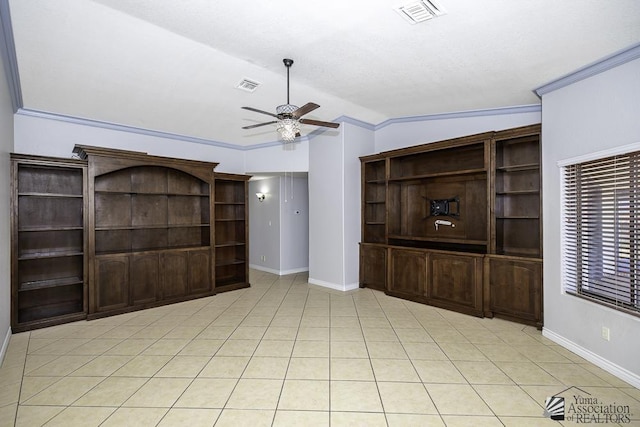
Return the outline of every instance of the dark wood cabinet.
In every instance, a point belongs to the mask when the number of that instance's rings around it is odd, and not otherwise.
[[[87,248],[85,230],[86,218],[86,163],[80,160],[11,154],[12,183],[11,188],[11,298],[11,317],[12,331],[17,332],[86,318],[87,309],[86,298],[86,266],[85,255]]]
[[[385,290],[387,270],[387,247],[384,245],[360,243],[360,287],[367,287],[381,291]]]
[[[93,277],[91,297],[92,312],[107,312],[124,308],[129,306],[129,257],[126,255],[108,255],[95,258],[95,276]]]
[[[360,251],[360,285],[385,290],[390,294],[478,316],[502,316],[529,324],[542,325],[541,269],[542,259],[540,148],[540,125],[535,125],[495,132],[490,132],[375,154],[361,157],[362,195],[362,241]],[[511,261],[494,261],[507,256]],[[526,297],[518,296],[523,292],[528,292]]]

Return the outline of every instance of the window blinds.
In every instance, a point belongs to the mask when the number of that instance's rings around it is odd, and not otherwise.
[[[640,252],[640,151],[567,166],[564,167],[563,216],[563,284],[566,292],[594,300],[624,311],[640,312],[638,279]]]

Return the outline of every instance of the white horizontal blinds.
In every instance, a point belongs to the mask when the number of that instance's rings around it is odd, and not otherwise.
[[[640,152],[635,152],[564,167],[564,206],[563,255],[564,285],[567,292],[583,296],[626,310],[640,311],[638,284],[640,249],[638,240],[640,236]]]

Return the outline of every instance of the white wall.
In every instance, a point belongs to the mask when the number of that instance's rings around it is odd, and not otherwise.
[[[13,149],[14,132],[13,119],[13,108],[10,95],[4,60],[0,54],[0,182],[4,183],[0,187],[0,234],[0,274],[0,362],[2,361],[10,336],[10,303],[11,299],[10,254],[10,181],[10,163],[9,154]],[[0,27],[0,43],[6,43]]]
[[[307,172],[309,169],[309,141],[306,139],[301,140],[303,141],[290,144],[283,144],[271,145],[264,148],[251,149],[244,152],[245,160],[244,170],[254,173],[265,172]]]
[[[249,181],[249,259],[251,267],[276,274],[280,271],[280,206],[281,202],[279,176],[266,179],[254,180]],[[255,195],[258,191],[267,194],[264,201],[260,202]],[[266,258],[263,262],[262,256]]]
[[[640,388],[640,319],[563,293],[561,278],[561,218],[558,211],[561,204],[561,172],[556,162],[640,142],[640,58],[625,64],[543,95],[542,140],[543,166],[544,287],[545,335],[577,352],[595,363]],[[601,326],[610,327],[612,341],[608,342],[601,338]]]
[[[244,173],[244,152],[240,150],[153,136],[98,127],[21,114],[17,114],[14,119],[15,129],[15,152],[67,158],[71,156],[74,145],[79,144],[145,152],[152,155],[207,161],[219,163],[216,172]]]
[[[375,132],[375,152],[384,151],[475,134],[489,131],[500,130],[540,123],[541,119],[541,114],[538,106],[499,109],[474,113],[445,114],[432,116],[426,120],[409,122],[398,121],[387,126],[378,128]]]

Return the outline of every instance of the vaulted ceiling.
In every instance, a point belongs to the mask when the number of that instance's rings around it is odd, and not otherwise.
[[[286,102],[286,72],[281,59],[292,58],[295,62],[291,70],[291,102],[300,106],[312,100],[322,106],[306,117],[329,121],[346,116],[374,124],[393,118],[534,104],[541,102],[531,90],[547,82],[640,41],[640,2],[636,0],[597,1],[591,0],[439,0],[447,14],[412,26],[392,9],[404,2],[391,0],[326,0],[319,2],[278,0],[243,2],[231,0],[9,0],[24,108],[154,130],[238,145],[248,145],[277,140],[273,125],[244,131],[240,127],[265,121],[271,118],[239,108],[246,105],[269,111]],[[262,84],[251,94],[235,88],[244,77]],[[304,126],[303,135],[316,129],[312,126]]]

